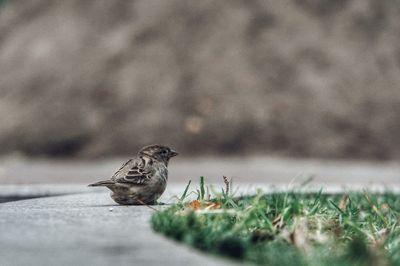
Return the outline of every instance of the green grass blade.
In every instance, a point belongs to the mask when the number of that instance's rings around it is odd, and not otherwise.
[[[346,213],[342,211],[344,210],[341,210],[337,204],[331,200],[328,200],[331,205],[342,214],[344,215]]]
[[[205,190],[204,177],[202,176],[200,176],[200,200],[204,200],[205,194]]]
[[[190,179],[183,193],[180,198],[180,201],[182,201],[186,198],[188,190],[190,186],[191,182],[191,181]]]

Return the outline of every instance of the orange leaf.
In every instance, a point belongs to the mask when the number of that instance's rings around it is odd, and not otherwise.
[[[201,209],[210,210],[220,209],[221,207],[222,206],[218,203],[210,202],[202,202],[198,200],[192,200],[188,205],[188,207],[194,209],[192,210],[197,210]]]
[[[200,209],[201,205],[200,201],[198,200],[194,200],[189,203],[189,207],[195,210],[196,210]]]

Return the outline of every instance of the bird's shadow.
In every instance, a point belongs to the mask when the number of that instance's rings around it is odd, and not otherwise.
[[[134,207],[151,206],[166,206],[171,205],[170,203],[158,202],[159,203],[151,204],[146,204],[130,205],[114,204],[109,204],[91,205],[86,206],[88,207]]]

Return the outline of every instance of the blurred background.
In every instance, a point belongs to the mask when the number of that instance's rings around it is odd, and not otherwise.
[[[47,180],[84,180],[100,167],[96,162],[103,161],[100,175],[114,171],[107,162],[112,158],[132,156],[144,145],[158,143],[170,145],[181,153],[181,158],[197,169],[193,172],[189,166],[179,173],[201,173],[210,166],[219,169],[213,158],[257,158],[268,156],[283,158],[310,158],[366,160],[365,168],[380,161],[395,162],[400,158],[400,2],[391,0],[286,0],[282,1],[244,0],[167,0],[105,0],[65,1],[43,0],[20,1],[2,0],[0,6],[0,148],[3,161],[0,183],[35,182],[28,163],[15,164],[15,160],[40,159],[40,177],[52,166]],[[255,169],[267,164],[249,159],[249,164],[224,159],[226,169]],[[42,162],[51,159],[84,161],[91,166],[67,167]],[[75,168],[75,175],[68,172],[57,179],[55,172]],[[282,160],[268,161],[270,167],[277,167]],[[295,169],[301,169],[307,164],[301,163]],[[397,180],[397,172],[390,168]]]

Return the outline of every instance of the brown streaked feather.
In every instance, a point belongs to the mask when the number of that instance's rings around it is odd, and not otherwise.
[[[132,159],[130,159],[128,160],[122,164],[122,166],[115,172],[111,178],[113,180],[114,180],[121,176],[122,174],[123,176],[125,171],[126,173],[126,169],[132,167],[134,162],[134,160]]]
[[[88,186],[104,186],[112,191],[111,196],[114,201],[120,204],[126,205],[147,204],[154,203],[161,195],[165,190],[168,178],[168,170],[167,168],[169,159],[179,154],[167,146],[157,145],[152,145],[142,148],[135,158],[126,161],[121,166],[112,176],[109,180],[101,181]]]
[[[111,180],[112,180],[116,183],[122,183],[136,185],[143,185],[147,183],[151,179],[152,175],[152,171],[151,167],[153,163],[152,159],[145,156],[140,156],[134,159],[131,159],[124,163],[116,173],[112,176]]]

